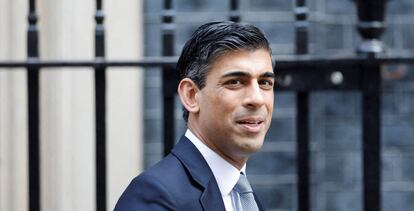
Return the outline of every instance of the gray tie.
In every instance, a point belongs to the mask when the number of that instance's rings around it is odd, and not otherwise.
[[[240,203],[236,203],[237,209],[237,211],[259,211],[258,207],[255,200],[253,193],[253,191],[245,175],[241,173],[239,179],[234,188],[235,191],[239,194],[240,198]]]

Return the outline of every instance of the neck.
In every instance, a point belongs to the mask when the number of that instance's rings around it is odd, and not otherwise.
[[[221,157],[229,163],[239,170],[243,169],[242,168],[246,163],[248,159],[248,157],[242,156],[232,156],[228,154],[230,153],[226,153],[221,149],[217,147],[210,142],[206,141],[202,134],[198,129],[198,128],[193,125],[189,122],[187,126],[188,126],[189,129],[199,140],[209,148],[215,152]]]

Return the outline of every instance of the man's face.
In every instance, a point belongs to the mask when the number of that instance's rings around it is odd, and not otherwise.
[[[197,125],[194,132],[211,148],[227,160],[231,162],[236,162],[239,160],[247,160],[248,156],[260,149],[263,143],[265,135],[270,125],[272,116],[274,96],[273,90],[274,82],[274,76],[271,59],[269,52],[263,49],[259,49],[252,51],[240,51],[230,52],[220,56],[216,60],[212,65],[206,77],[206,85],[196,94],[199,104],[199,112],[196,119]]]

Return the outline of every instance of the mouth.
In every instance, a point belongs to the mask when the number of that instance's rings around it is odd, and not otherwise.
[[[264,123],[264,120],[261,118],[244,118],[246,119],[241,119],[236,121],[236,122],[240,127],[241,125],[242,130],[249,133],[256,133],[260,132],[262,127]]]

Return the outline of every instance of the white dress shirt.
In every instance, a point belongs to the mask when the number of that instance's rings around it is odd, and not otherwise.
[[[240,171],[235,167],[228,162],[207,146],[188,129],[185,134],[185,135],[196,147],[200,152],[206,161],[212,171],[217,183],[222,196],[226,211],[235,211],[235,204],[237,200],[238,195],[233,190],[233,189],[239,178],[241,172],[245,173],[246,164],[244,165]]]

